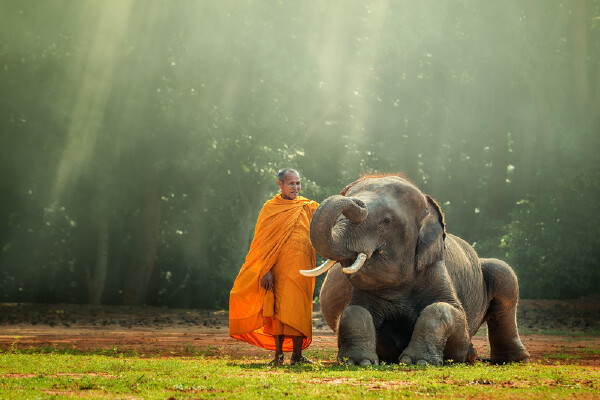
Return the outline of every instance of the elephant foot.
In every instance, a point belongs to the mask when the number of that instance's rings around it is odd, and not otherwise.
[[[365,353],[361,354],[354,352],[351,354],[344,354],[340,351],[338,354],[338,363],[345,365],[353,365],[364,366],[379,365],[379,360],[378,356],[374,353]]]
[[[443,364],[443,353],[436,348],[437,347],[426,343],[423,345],[409,345],[402,353],[399,358],[399,362],[408,365],[427,366],[425,365],[442,366]]]
[[[504,349],[500,352],[496,351],[491,351],[491,364],[501,364],[517,362],[521,362],[526,363],[530,362],[530,355],[524,347],[520,342],[512,348],[508,349]]]
[[[443,366],[443,357],[431,354],[419,354],[408,351],[404,351],[399,358],[399,362],[403,364],[410,365],[416,365],[420,367],[424,367],[428,365],[439,366]]]
[[[376,339],[375,330],[371,314],[364,307],[351,305],[346,308],[341,315],[338,327],[338,361],[343,364],[350,365],[379,365],[379,358],[376,351]]]
[[[476,350],[473,346],[472,343],[470,343],[468,352],[466,357],[465,362],[470,364],[474,363],[478,356],[478,354]]]
[[[466,317],[463,310],[444,302],[437,302],[426,307],[421,313],[418,318],[409,344],[400,355],[399,362],[408,365],[415,364],[421,366],[429,365],[440,366],[444,365],[444,356],[457,362],[464,362],[469,349],[470,342],[466,328]]]

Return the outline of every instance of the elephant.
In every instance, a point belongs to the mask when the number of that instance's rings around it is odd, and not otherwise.
[[[487,323],[491,363],[498,364],[512,362],[528,362],[531,358],[522,343],[517,329],[516,312],[519,294],[517,276],[507,263],[494,258],[479,258],[472,246],[462,239],[446,232],[445,217],[438,203],[402,174],[367,175],[348,185],[340,194],[326,198],[314,213],[310,228],[310,239],[317,253],[328,259],[321,267],[300,272],[308,276],[316,276],[328,271],[320,292],[320,307],[325,320],[337,335],[339,362],[355,365],[377,365],[381,362],[440,366],[447,362],[473,362],[478,356],[470,340],[482,324]]]

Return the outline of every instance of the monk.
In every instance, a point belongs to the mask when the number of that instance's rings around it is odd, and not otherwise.
[[[275,357],[271,364],[278,365],[283,364],[284,352],[292,351],[290,364],[311,363],[301,352],[312,342],[312,300],[315,282],[314,278],[301,275],[298,270],[315,268],[316,253],[310,242],[309,235],[310,220],[319,203],[300,196],[301,182],[298,172],[292,169],[279,170],[277,182],[280,193],[265,203],[259,215],[249,252],[230,292],[229,313],[230,336],[257,346],[275,351]]]

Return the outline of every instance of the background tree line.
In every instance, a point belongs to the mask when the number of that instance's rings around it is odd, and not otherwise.
[[[0,1],[0,301],[138,304],[208,308],[226,308],[230,288],[249,246],[257,214],[264,201],[276,192],[275,173],[280,167],[296,167],[303,175],[304,195],[320,202],[366,172],[403,172],[442,205],[450,231],[471,241],[482,256],[498,256],[510,262],[520,278],[522,298],[571,298],[600,292],[600,217],[595,208],[600,190],[600,0],[504,2],[454,1],[261,1],[55,0],[44,2]]]

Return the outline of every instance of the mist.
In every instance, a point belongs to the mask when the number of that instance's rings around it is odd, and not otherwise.
[[[262,203],[277,192],[276,171],[283,167],[297,168],[303,179],[303,195],[320,202],[367,172],[403,172],[442,206],[449,231],[468,240],[483,257],[499,257],[509,262],[519,276],[522,298],[571,298],[600,293],[600,216],[594,209],[600,194],[600,0],[550,1],[264,1],[54,0],[42,2],[0,1],[0,301],[146,305],[189,308],[226,308],[229,291],[247,252]]]

